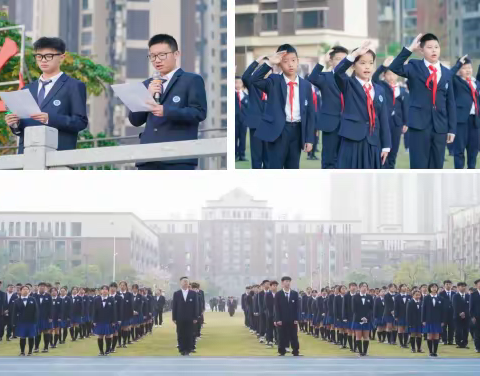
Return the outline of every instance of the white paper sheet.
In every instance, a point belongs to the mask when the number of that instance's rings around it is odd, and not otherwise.
[[[4,101],[9,111],[17,115],[21,119],[26,119],[31,117],[32,115],[42,113],[37,103],[29,90],[18,90],[20,91],[4,92],[0,92],[0,97],[2,101]]]
[[[143,83],[139,82],[138,83],[120,84],[110,86],[123,103],[127,106],[130,111],[135,112],[151,112],[151,107],[146,103],[149,101],[154,102],[152,95],[144,85]]]

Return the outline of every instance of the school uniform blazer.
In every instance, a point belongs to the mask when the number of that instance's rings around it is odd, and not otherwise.
[[[389,292],[385,294],[384,299],[385,303],[384,310],[384,318],[389,317],[393,317],[391,312],[394,311],[394,296]]]
[[[85,295],[83,297],[79,297],[82,299],[83,303],[83,315],[84,317],[91,316],[92,314],[92,309],[91,311],[92,305],[89,296]]]
[[[94,306],[93,305],[94,299],[97,297],[91,296],[86,297],[88,298],[88,302],[89,316],[92,317],[93,315]]]
[[[139,315],[143,313],[142,309],[143,307],[143,303],[142,296],[139,294],[133,295],[133,293],[132,293],[133,311],[137,312]]]
[[[142,295],[141,297],[142,303],[142,312],[144,317],[148,316],[149,315],[148,308],[148,301],[147,297]]]
[[[400,294],[395,295],[394,304],[394,314],[396,319],[399,320],[405,320],[406,318],[406,311],[408,302],[413,298],[409,295],[405,293],[405,304],[403,298],[404,297]]]
[[[133,303],[133,294],[128,291],[123,294],[122,312],[123,316],[122,320],[127,320],[133,317],[134,304]],[[122,294],[120,291],[119,295],[122,296]]]
[[[300,301],[300,305],[301,313],[303,314],[307,314],[308,312],[308,303],[307,299],[308,297],[305,293],[302,297],[302,295],[299,295]]]
[[[245,119],[249,111],[249,96],[248,94],[244,92],[244,95],[241,101],[241,107],[238,99],[236,91],[235,93],[235,118],[236,124],[243,126],[246,126],[245,121]]]
[[[165,305],[165,297],[161,295],[157,297],[156,295],[154,298],[154,311],[157,312],[163,312],[163,309]]]
[[[78,295],[74,296],[76,297],[72,297],[72,317],[83,317],[85,316],[85,312],[84,301],[82,297]]]
[[[103,300],[103,296],[98,296],[94,298],[93,304],[93,313],[92,322],[99,324],[112,324],[117,322],[116,310],[115,305],[115,299],[109,296]],[[105,306],[102,304],[105,299]]]
[[[345,72],[354,64],[345,57],[335,69],[334,76],[336,82],[341,92],[343,93],[345,102],[345,108],[341,118],[339,135],[350,140],[357,141],[361,141],[366,138],[369,144],[383,149],[392,147],[385,92],[381,86],[372,82],[375,93],[373,102],[375,109],[375,127],[372,133],[370,131],[370,124],[367,106],[367,97],[364,89],[356,77],[349,77]]]
[[[406,320],[407,326],[421,326],[422,324],[422,302],[420,299],[417,304],[414,299],[410,299],[407,304],[406,309]]]
[[[246,298],[247,309],[249,313],[253,313],[254,311],[253,309],[254,293],[255,292],[251,291]],[[220,306],[220,302],[219,300],[219,304]]]
[[[442,292],[438,294],[444,301],[445,305],[444,308],[446,312],[447,318],[453,318],[453,297],[454,297],[456,293],[455,293],[451,290],[450,296],[452,296],[449,299],[446,291],[442,291]]]
[[[246,311],[247,309],[247,294],[245,293],[244,292],[241,296],[241,307],[243,311]],[[215,300],[214,302],[213,297],[210,301],[210,305],[212,306],[216,305]]]
[[[192,140],[198,139],[198,131],[199,123],[205,120],[207,115],[207,103],[205,85],[202,77],[196,74],[185,72],[180,68],[175,72],[162,96],[160,101],[164,108],[164,117],[158,117],[149,112],[129,112],[129,122],[137,128],[146,124],[145,129],[140,137],[140,143],[144,144]],[[197,165],[198,161],[197,158],[181,162]],[[147,88],[153,79],[151,78],[143,82]],[[169,163],[178,163],[178,161],[173,161]]]
[[[113,298],[113,299],[115,303],[116,317],[117,320],[115,321],[122,321],[124,320],[123,311],[124,302],[122,296],[119,294],[117,292]]]
[[[255,295],[254,293],[253,300],[253,312],[256,314],[260,313],[259,312],[258,294],[259,293],[256,293]]]
[[[469,314],[471,318],[476,318],[477,321],[480,320],[480,294],[478,290],[475,290],[470,296]]]
[[[308,81],[309,81],[320,90],[322,98],[322,102],[316,129],[326,132],[332,132],[339,129],[340,124],[340,118],[342,110],[341,101],[341,92],[336,83],[333,72],[323,72],[324,66],[320,64],[317,64],[308,77]]]
[[[71,319],[72,315],[72,309],[73,307],[72,302],[72,298],[68,296],[64,296],[66,297],[64,298],[59,297],[60,301],[60,311],[58,317],[61,321],[62,320],[66,321]]]
[[[466,299],[463,299],[460,293],[456,293],[453,297],[453,315],[454,319],[459,320],[461,320],[460,314],[465,312],[465,319],[469,319],[470,315],[469,311],[470,299],[470,294],[466,293],[464,294],[465,298]]]
[[[248,127],[252,129],[256,129],[258,125],[261,121],[266,101],[262,100],[263,92],[253,85],[252,80],[252,75],[255,70],[259,65],[255,60],[245,71],[242,77],[243,84],[247,88],[249,97],[248,111],[244,119],[244,124]]]
[[[323,297],[323,309],[325,316],[329,316],[329,309],[328,305],[329,297],[331,295],[327,295],[324,299]]]
[[[456,105],[457,119],[457,123],[464,124],[462,123],[467,123],[474,102],[470,88],[467,81],[458,76],[457,72],[461,69],[463,64],[458,62],[451,70],[453,77],[453,87]],[[477,99],[477,103],[480,112],[480,81],[472,76],[472,81],[474,81],[476,85],[475,94]],[[480,116],[475,114],[475,127],[480,129]],[[480,75],[480,65],[477,76],[478,78]]]
[[[51,295],[47,293],[41,294],[40,295],[39,293],[34,295],[35,298],[37,302],[37,304],[39,308],[39,320],[53,320],[53,301]],[[42,299],[42,301],[39,300]]]
[[[362,298],[360,294],[353,295],[352,302],[353,318],[353,322],[360,322],[362,318],[366,318],[368,323],[372,323],[373,305],[373,297],[367,293],[365,296],[365,301],[366,302],[362,303]]]
[[[11,311],[12,313],[14,303],[19,297],[17,293],[13,293],[11,297],[9,302],[7,301],[8,297],[8,295],[9,294],[5,293],[5,310],[8,310],[10,314]]]
[[[398,75],[408,79],[408,83],[410,94],[410,98],[408,120],[408,127],[420,130],[424,130],[429,124],[433,122],[433,127],[436,133],[443,134],[447,133],[456,134],[456,108],[455,99],[452,82],[453,74],[447,67],[441,66],[441,79],[437,86],[436,99],[436,110],[433,106],[432,101],[433,92],[426,87],[426,82],[431,73],[422,60],[412,59],[405,65],[406,60],[411,56],[412,52],[404,47],[401,52],[394,61],[390,64],[389,69]]]
[[[316,302],[315,303],[317,307],[317,319],[319,323],[325,312],[324,307],[324,303],[325,299],[321,296],[317,296]]]
[[[285,293],[282,289],[275,294],[275,316],[274,321],[277,322],[281,321],[283,325],[284,324],[292,324],[296,321],[299,321],[300,313],[300,308],[299,293],[290,289],[288,302],[286,298]]]
[[[266,314],[268,318],[273,318],[274,314],[274,296],[272,292],[271,291],[267,291],[269,292],[265,293],[265,304]]]
[[[349,290],[345,295],[343,300],[342,311],[342,320],[346,320],[351,322],[353,320],[352,303],[352,295]]]
[[[438,324],[446,322],[446,314],[445,303],[443,299],[437,294],[436,300],[435,307],[433,306],[433,302],[431,294],[425,297],[422,302],[422,322],[431,323],[438,323]]]
[[[7,310],[6,295],[6,293],[2,291],[0,291],[0,318],[3,317],[5,309],[6,310]]]
[[[26,323],[30,324],[34,324],[38,322],[40,313],[37,301],[34,297],[29,296],[27,299],[27,303],[25,307],[22,298],[16,300],[13,305],[13,325],[16,326],[20,324],[24,324]]]
[[[343,303],[345,299],[344,295],[343,298],[340,294],[334,297],[334,314],[335,320],[339,320],[342,321],[343,319]]]
[[[372,77],[372,81],[377,84],[381,86],[384,90],[386,98],[387,108],[388,115],[392,117],[393,123],[396,127],[403,127],[403,125],[407,125],[408,119],[408,115],[409,95],[404,87],[399,87],[400,91],[400,95],[395,98],[395,106],[393,105],[393,101],[394,91],[386,81],[380,80],[380,75],[388,70],[384,65],[380,65]]]
[[[258,300],[259,312],[260,314],[264,314],[266,313],[265,300],[265,291],[263,290],[258,293]]]
[[[307,300],[307,313],[309,316],[309,318],[312,313],[312,305],[314,301],[314,298],[311,296],[309,296]]]
[[[199,315],[201,315],[205,310],[205,298],[204,291],[200,289],[198,293],[200,302],[199,311]]]
[[[373,313],[373,317],[376,319],[382,319],[384,314],[385,304],[385,300],[384,298],[376,297],[374,303]]]
[[[182,321],[190,321],[197,320],[199,315],[199,311],[197,295],[193,290],[189,290],[185,301],[182,291],[181,289],[176,291],[173,295],[172,308],[172,320],[177,322]]]
[[[87,128],[88,122],[86,106],[87,96],[86,87],[84,83],[73,78],[63,73],[55,83],[39,107],[42,112],[48,113],[48,126],[58,130],[58,150],[69,150],[76,149],[78,133]],[[11,131],[20,138],[18,154],[23,154],[24,146],[24,134],[25,128],[33,126],[41,126],[45,125],[32,119],[21,119],[18,128]],[[39,81],[37,80],[23,87],[23,90],[29,90],[36,101],[38,100],[38,95]]]
[[[328,308],[328,312],[329,316],[334,317],[335,312],[334,310],[334,306],[335,296],[334,294],[330,294],[328,297],[327,302]]]
[[[271,74],[268,78],[264,78],[267,73],[272,69],[268,64],[264,64],[252,74],[252,82],[255,87],[267,94],[267,101],[261,121],[258,126],[255,136],[264,141],[273,142],[279,138],[286,124],[286,116],[285,109],[287,101],[287,85],[283,74]],[[313,95],[311,83],[299,77],[299,98],[301,121],[301,134],[302,144],[309,143],[313,144],[315,137],[315,115],[313,103]]]
[[[61,298],[58,296],[55,298],[52,297],[52,318],[54,323],[58,321],[60,319],[61,311],[61,303],[62,305]]]

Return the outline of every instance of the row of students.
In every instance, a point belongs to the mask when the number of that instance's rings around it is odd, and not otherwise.
[[[29,339],[28,357],[39,350],[42,334],[44,345],[42,352],[48,352],[49,348],[56,348],[58,344],[64,344],[69,332],[73,342],[79,339],[89,338],[92,333],[97,336],[99,351],[102,356],[114,353],[117,346],[124,348],[140,339],[147,334],[151,334],[154,323],[154,318],[159,316],[159,311],[164,309],[165,299],[158,289],[154,298],[150,289],[140,288],[134,284],[130,293],[126,282],[122,281],[119,289],[115,282],[98,290],[100,295],[91,295],[85,294],[85,289],[73,287],[69,295],[66,287],[61,287],[59,291],[56,287],[51,287],[47,292],[47,284],[42,282],[38,286],[38,293],[33,293],[29,284],[20,287],[20,296],[13,301],[10,316],[11,324],[16,337],[20,338],[20,355],[25,356],[25,342]]]
[[[465,151],[467,151],[467,168],[475,168],[479,142],[478,81],[473,79],[471,61],[463,57],[452,70],[440,64],[440,45],[437,37],[431,33],[417,36],[409,47],[403,49],[397,58],[389,58],[375,71],[374,67],[376,58],[368,40],[350,53],[344,47],[336,46],[327,55],[333,71],[323,72],[324,67],[318,63],[308,77],[308,81],[321,91],[322,107],[315,113],[316,92],[308,82],[297,75],[298,57],[296,50],[290,45],[286,44],[279,47],[276,54],[266,59],[262,57],[248,67],[241,79],[250,96],[249,105],[241,117],[244,128],[250,127],[253,168],[299,168],[301,150],[311,153],[317,130],[322,132],[322,168],[395,168],[401,137],[408,132],[410,163],[410,168],[443,168],[446,145],[452,142],[456,169],[465,167]],[[406,64],[407,59],[417,50],[425,57],[421,60],[412,59]],[[407,78],[408,91],[398,85],[398,76]],[[267,163],[259,162],[259,151],[266,149]],[[273,66],[278,66],[282,74],[271,74]],[[237,80],[237,94],[241,91],[242,82]],[[345,74],[350,67],[354,68],[352,76]],[[384,73],[384,80],[379,79]]]

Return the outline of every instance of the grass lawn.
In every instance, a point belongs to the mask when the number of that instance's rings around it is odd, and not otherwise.
[[[202,332],[202,337],[197,346],[197,353],[191,356],[233,356],[237,357],[266,356],[277,356],[276,350],[268,348],[264,345],[258,343],[255,336],[250,334],[248,330],[243,326],[243,312],[238,310],[233,318],[229,317],[228,313],[208,312],[205,317],[206,324]],[[166,320],[163,327],[154,329],[154,334],[130,346],[126,349],[117,349],[116,353],[110,356],[174,356],[178,355],[176,347],[176,336],[174,326],[170,319],[170,312],[163,315]],[[299,332],[301,354],[307,356],[320,357],[356,357],[348,350],[341,350],[336,346],[308,336]],[[34,355],[41,357],[60,355],[61,356],[94,356],[98,354],[97,342],[95,338],[85,339],[81,341],[71,342],[68,336],[66,344],[52,350],[47,354],[38,353]],[[368,351],[371,356],[384,357],[397,357],[428,358],[427,354],[412,354],[409,350],[372,341]],[[473,349],[473,343],[470,343],[470,350],[457,349],[453,346],[439,346],[439,357],[480,357]],[[0,342],[0,356],[16,356],[19,352],[18,340],[7,342]],[[427,349],[426,342],[422,346]]]
[[[319,152],[315,155],[320,159],[316,161],[308,160],[307,158],[307,154],[302,152],[300,164],[301,169],[321,169],[321,135],[318,146]],[[404,147],[403,138],[402,138],[400,149],[398,153],[397,160],[396,169],[409,169],[409,156]],[[247,162],[236,162],[236,169],[251,169],[251,158],[250,154],[249,135],[249,129],[247,133],[246,156]],[[446,154],[446,159],[444,167],[446,169],[453,169],[454,167],[453,157],[448,155],[448,151]],[[480,156],[479,154],[477,166],[480,167]]]

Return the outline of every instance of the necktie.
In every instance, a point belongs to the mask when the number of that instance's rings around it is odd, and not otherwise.
[[[237,91],[237,97],[240,110],[241,108],[241,96],[240,91]]]
[[[432,65],[430,65],[429,68],[432,73],[431,73],[426,82],[426,87],[430,90],[432,91],[432,103],[434,108],[436,108],[436,101],[437,81],[437,69]],[[431,88],[430,87],[430,82],[433,82],[433,89]]]
[[[287,292],[286,294],[287,304],[289,300],[289,295]]]
[[[39,93],[37,102],[40,107],[41,105],[41,104],[45,98],[45,94],[46,92],[45,87],[53,81],[51,80],[45,81],[39,80],[40,84],[42,85]]]
[[[474,102],[475,107],[475,111],[478,116],[479,113],[478,108],[477,97],[477,93],[474,87],[473,86],[470,78],[468,78],[467,81],[470,88],[471,92]]]
[[[370,129],[370,134],[373,134],[375,127],[375,110],[372,98],[371,97],[370,92],[372,88],[372,85],[368,84],[364,84],[364,88],[367,98],[367,108],[369,117]]]
[[[343,93],[340,93],[341,107],[341,112],[343,113],[345,105],[344,102],[344,98]]]
[[[315,91],[312,86],[312,91],[313,101],[315,109],[315,112],[317,112],[317,96]]]
[[[290,87],[289,100],[291,112],[291,116],[290,121],[293,122],[293,103],[295,91],[294,88],[297,83],[295,82],[290,82],[292,81],[288,82],[288,86]],[[288,297],[288,294],[287,295]]]
[[[27,301],[27,298],[22,298],[22,301],[25,302]]]
[[[162,86],[166,83],[165,82],[169,81],[166,79],[162,79],[162,78],[160,79],[161,83],[160,91],[160,95],[161,97],[164,93],[164,86]]]
[[[396,102],[395,92],[396,86],[397,85],[391,85],[391,88],[393,92],[393,106],[395,106]]]

